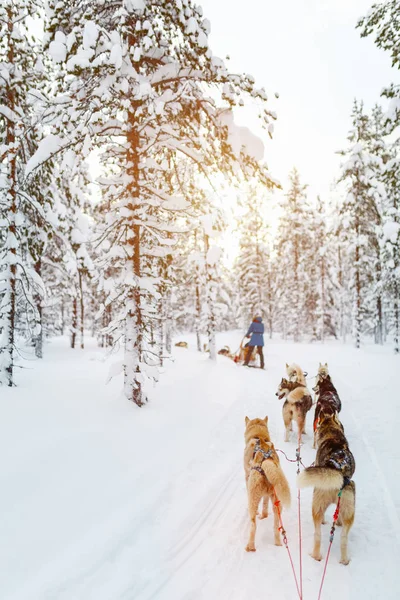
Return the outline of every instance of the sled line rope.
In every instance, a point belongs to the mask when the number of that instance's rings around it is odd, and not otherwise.
[[[280,506],[280,501],[278,498],[274,487],[273,486],[274,499],[275,497],[274,505],[277,511],[280,525],[279,530],[282,536],[282,539],[286,548],[290,562],[295,581],[297,592],[300,600],[303,600],[301,595],[297,577],[296,574],[293,561],[289,547],[287,538],[282,519],[279,504]]]
[[[287,454],[284,451],[277,448],[275,448],[276,451],[282,453],[285,457],[287,461],[293,463],[297,463],[297,458],[293,459],[288,458]],[[300,459],[300,464],[304,467],[302,468],[306,468],[302,461]],[[311,466],[313,466],[312,464]]]
[[[303,585],[302,562],[302,538],[301,515],[301,507],[300,488],[298,488],[298,492],[297,496],[298,500],[298,525],[299,547],[299,568],[300,590],[300,600],[303,600]],[[300,473],[300,464],[302,464],[300,453],[300,440],[301,432],[299,429],[298,436],[298,447],[296,450],[297,472],[298,476]]]
[[[241,348],[242,350],[242,345],[244,341],[246,336],[244,336],[241,341],[239,346],[235,352],[234,353],[234,362],[237,363],[239,359],[239,355]]]
[[[335,532],[336,525],[338,518],[339,514],[341,497],[343,489],[344,488],[340,488],[338,495],[338,499],[335,511],[333,516],[333,520],[332,525],[330,532],[330,541],[327,553],[321,582],[318,596],[318,600],[322,599],[321,598],[322,590],[325,578],[328,562],[333,541]]]

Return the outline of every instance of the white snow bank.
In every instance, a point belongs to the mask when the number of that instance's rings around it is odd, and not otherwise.
[[[265,598],[272,589],[275,600],[292,600],[297,597],[286,549],[273,544],[272,517],[257,522],[257,553],[245,553],[248,532],[247,497],[242,464],[244,417],[269,417],[270,435],[276,446],[295,458],[296,430],[287,444],[283,442],[282,404],[274,394],[287,362],[295,361],[314,376],[318,363],[327,361],[344,406],[340,416],[356,460],[357,505],[355,522],[349,536],[350,566],[339,565],[340,528],[336,529],[323,592],[323,600],[397,600],[400,583],[398,564],[400,529],[400,500],[398,436],[400,425],[396,377],[399,361],[389,348],[365,347],[359,351],[335,342],[311,345],[265,340],[266,371],[243,369],[221,355],[215,364],[204,354],[195,352],[195,335],[181,334],[178,338],[189,342],[189,350],[175,349],[174,362],[168,363],[162,381],[152,392],[152,402],[140,409],[118,396],[123,377],[117,376],[106,387],[107,364],[90,359],[99,350],[91,339],[85,351],[70,350],[67,339],[54,339],[45,346],[45,359],[28,363],[30,370],[18,370],[18,387],[1,389],[0,452],[4,459],[0,475],[0,558],[2,566],[0,597],[9,600],[237,600]],[[303,549],[304,599],[317,598],[324,565],[314,561],[308,554],[312,546],[313,530],[311,511],[312,490],[301,491]],[[296,465],[279,458],[292,490],[292,508],[282,514],[296,571],[299,563],[297,536]],[[315,459],[309,416],[301,456],[307,466]],[[217,334],[217,350],[226,344],[235,351],[244,331]],[[328,524],[322,527],[322,551],[325,559],[333,506],[327,510]]]

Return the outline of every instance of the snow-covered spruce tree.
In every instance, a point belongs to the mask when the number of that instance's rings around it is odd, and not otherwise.
[[[375,321],[374,326],[375,342],[379,344],[383,344],[384,326],[384,317],[383,313],[384,301],[384,289],[382,281],[382,267],[381,245],[380,241],[382,228],[382,218],[386,201],[386,193],[384,177],[385,165],[390,157],[388,144],[386,139],[385,120],[382,109],[379,105],[374,105],[370,118],[368,149],[375,159],[374,170],[375,181],[374,184],[377,189],[375,196],[375,209],[376,237],[374,241],[375,265],[374,283],[372,292],[375,305]]]
[[[17,329],[20,323],[24,337],[33,338],[37,336],[40,329],[38,305],[43,294],[43,287],[40,275],[40,259],[45,243],[45,235],[47,219],[45,186],[37,180],[26,181],[24,169],[31,155],[36,149],[42,135],[41,127],[36,123],[35,112],[40,94],[37,90],[43,86],[44,75],[39,55],[40,49],[30,34],[27,23],[29,18],[35,17],[41,7],[39,0],[4,0],[0,7],[0,221],[0,383],[14,386],[14,359],[18,342]],[[37,354],[42,353],[37,345]]]
[[[346,245],[346,249],[349,254],[350,274],[350,287],[353,297],[353,330],[356,348],[360,348],[362,331],[374,331],[376,320],[376,281],[377,263],[380,259],[379,252],[378,227],[380,221],[379,208],[381,189],[376,180],[376,169],[381,160],[369,152],[368,145],[370,138],[370,123],[368,117],[364,112],[362,102],[359,106],[355,101],[352,116],[353,127],[349,135],[350,148],[342,153],[347,158],[342,167],[341,181],[345,184],[345,194],[340,211],[341,221],[341,233]]]
[[[385,165],[384,174],[383,172],[386,194],[383,211],[383,221],[381,242],[382,246],[382,278],[383,288],[388,295],[392,309],[392,318],[390,319],[393,332],[393,341],[394,351],[397,355],[400,351],[400,308],[400,155],[395,145],[390,152],[391,156]]]
[[[68,165],[66,160],[62,168],[58,165],[57,187],[60,198],[61,213],[59,219],[58,227],[64,243],[64,252],[63,265],[66,271],[69,287],[68,294],[72,303],[70,330],[71,348],[76,348],[79,337],[79,348],[84,349],[85,306],[90,304],[86,294],[88,280],[93,276],[94,268],[92,259],[89,253],[89,245],[92,235],[90,221],[92,210],[90,202],[88,165],[84,161],[71,157],[71,161]]]
[[[221,216],[217,211],[215,215],[209,214],[201,219],[204,236],[204,255],[202,265],[204,270],[205,298],[204,317],[205,315],[205,327],[207,334],[210,359],[215,361],[217,355],[215,338],[218,324],[219,313],[221,306],[217,301],[221,280],[219,265],[222,254],[222,249],[218,246],[216,238],[221,227]]]
[[[280,324],[284,337],[293,336],[294,341],[299,341],[306,329],[305,316],[305,293],[308,283],[308,275],[306,271],[307,259],[310,243],[308,228],[308,207],[306,193],[306,185],[301,184],[298,171],[294,169],[289,175],[290,187],[282,203],[282,214],[280,218],[275,250],[277,265],[277,303],[280,313]]]
[[[244,142],[233,148],[231,142],[232,125],[223,118],[226,110],[242,103],[245,95],[259,99],[263,107],[263,118],[267,123],[275,116],[265,109],[266,96],[264,90],[257,90],[251,77],[230,74],[221,60],[214,58],[208,47],[209,23],[202,18],[201,9],[189,0],[165,1],[123,0],[112,2],[52,2],[49,18],[50,51],[68,73],[62,84],[70,103],[62,126],[52,139],[55,148],[66,147],[73,136],[76,143],[89,136],[94,143],[106,145],[105,155],[108,180],[103,178],[104,196],[110,203],[111,211],[104,226],[104,235],[110,243],[110,265],[116,259],[120,264],[121,276],[115,281],[113,295],[121,307],[114,323],[124,327],[124,386],[126,396],[141,406],[145,400],[143,372],[154,374],[154,352],[149,350],[149,335],[158,295],[153,277],[143,277],[141,249],[144,232],[152,236],[154,253],[165,246],[168,230],[163,222],[164,211],[171,211],[169,194],[164,194],[162,173],[168,169],[169,154],[189,157],[198,171],[207,171],[207,177],[218,170],[234,175],[238,167],[248,176],[257,175],[263,184],[272,185],[269,175],[248,152],[243,151]],[[212,95],[206,92],[212,86]]]
[[[273,298],[274,292],[271,274],[272,274],[270,250],[271,243],[268,225],[265,220],[264,213],[264,206],[267,200],[261,190],[250,189],[247,198],[243,200],[246,210],[245,214],[238,219],[239,251],[234,267],[239,294],[239,300],[240,312],[244,326],[250,322],[256,314],[266,318],[270,336],[272,335],[273,312],[274,303]]]
[[[357,26],[361,29],[361,37],[365,37],[371,34],[375,36],[375,44],[380,48],[390,52],[393,67],[400,68],[400,0],[386,0],[382,2],[374,4],[368,14],[359,21]],[[390,99],[389,107],[385,117],[386,130],[388,133],[400,123],[400,83],[393,83],[388,88],[383,89],[382,95]]]
[[[312,335],[312,339],[324,341],[328,336],[337,337],[337,310],[335,303],[337,286],[335,273],[337,264],[336,241],[332,224],[332,216],[328,214],[327,206],[318,195],[315,209],[310,211],[308,222],[310,243],[308,250],[308,259],[306,268],[309,278],[305,291],[306,297],[306,316],[309,330]]]

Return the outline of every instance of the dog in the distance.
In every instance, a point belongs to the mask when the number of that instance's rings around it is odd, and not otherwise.
[[[271,500],[274,517],[274,545],[281,545],[279,529],[280,524],[279,515],[285,507],[290,507],[290,491],[288,483],[280,465],[279,458],[273,444],[270,439],[268,428],[268,418],[251,420],[246,416],[245,421],[245,441],[244,464],[248,498],[248,506],[250,521],[250,533],[246,551],[255,551],[256,519],[261,498],[263,502],[260,519],[268,517],[268,505]]]
[[[282,414],[285,427],[285,442],[289,441],[290,430],[292,432],[292,420],[296,421],[298,428],[300,443],[302,434],[305,433],[306,416],[312,405],[312,396],[304,383],[292,382],[287,379],[282,378],[276,394],[280,400],[286,398],[282,408]]]
[[[229,347],[230,346],[225,346],[218,351],[218,355],[222,355],[227,357],[233,360],[234,358],[234,356],[231,351]]]
[[[175,343],[176,348],[177,347],[188,348],[188,343],[184,341],[180,341],[180,342]]]
[[[295,383],[306,385],[306,381],[305,378],[307,374],[300,368],[300,366],[295,363],[290,364],[286,363],[286,368],[287,378],[290,382]]]
[[[234,362],[239,363],[243,363],[245,360],[248,347],[242,343],[241,342],[239,350],[237,354],[234,358]],[[253,350],[249,359],[249,362],[252,363],[255,361],[256,355],[256,347],[253,347]]]
[[[321,525],[324,521],[325,512],[329,505],[337,503],[339,491],[342,490],[340,502],[338,524],[342,525],[341,542],[341,563],[347,565],[349,561],[347,549],[349,532],[353,524],[355,516],[355,483],[351,480],[355,470],[355,461],[350,449],[341,424],[336,414],[332,414],[331,408],[326,412],[322,409],[319,416],[318,435],[318,448],[316,456],[315,465],[307,468],[298,476],[297,483],[299,488],[314,487],[312,506],[312,513],[314,524],[314,547],[311,556],[318,561],[322,560],[321,549]]]
[[[313,388],[317,402],[316,403],[313,426],[314,438],[313,448],[316,447],[318,422],[320,413],[323,409],[327,413],[331,412],[333,414],[339,413],[342,407],[340,398],[336,389],[332,382],[328,369],[328,365],[326,362],[323,366],[320,362],[318,371],[316,384]]]

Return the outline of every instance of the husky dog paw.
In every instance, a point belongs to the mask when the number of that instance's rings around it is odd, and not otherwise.
[[[255,546],[250,544],[248,544],[245,549],[247,553],[248,552],[255,552],[256,550]]]
[[[268,518],[268,513],[262,513],[258,515],[258,518],[261,520],[267,518]]]
[[[339,561],[341,563],[339,564],[348,565],[350,563],[350,559],[348,558],[344,559],[343,559]]]
[[[282,543],[280,538],[276,540],[275,541],[275,545],[278,546],[282,546]]]
[[[322,555],[321,553],[317,554],[312,553],[309,555],[317,561],[321,561],[322,559]]]

